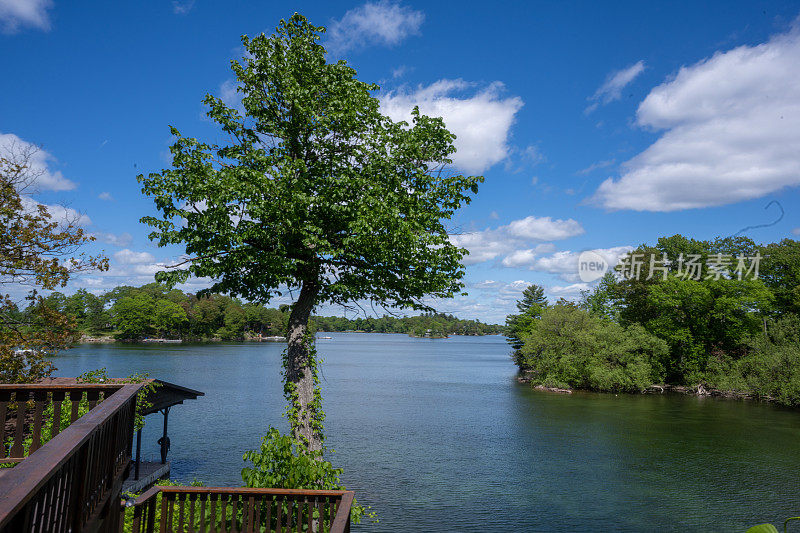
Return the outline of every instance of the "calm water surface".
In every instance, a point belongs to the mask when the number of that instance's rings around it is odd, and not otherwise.
[[[439,340],[413,339],[403,335],[332,333],[332,340],[319,340],[328,445],[336,451],[329,459],[346,470],[343,479],[361,502],[377,511],[381,523],[358,526],[360,531],[743,531],[747,526],[800,514],[798,467],[800,463],[800,413],[761,404],[677,396],[644,396],[584,394],[562,395],[538,392],[517,384],[503,337],[457,337]],[[148,346],[84,345],[63,353],[56,359],[57,375],[72,376],[104,365],[113,377],[139,372],[206,392],[206,396],[174,408],[170,414],[172,477],[182,481],[200,480],[209,485],[240,486],[243,451],[257,447],[269,424],[286,430],[280,371],[281,344],[247,344]],[[161,415],[151,415],[143,437],[143,457],[156,459]]]

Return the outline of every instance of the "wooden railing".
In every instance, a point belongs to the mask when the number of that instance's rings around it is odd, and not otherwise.
[[[132,515],[126,518],[132,521],[132,533],[171,533],[175,532],[212,533],[259,533],[263,531],[281,533],[345,533],[350,531],[350,511],[354,493],[349,491],[194,487],[156,486],[147,491],[134,501]]]
[[[0,384],[0,444],[0,463],[18,463],[42,445],[43,430],[49,430],[46,436],[47,440],[58,435],[65,426],[62,419],[67,418],[67,426],[78,419],[80,402],[85,400],[89,410],[93,409],[99,401],[115,392],[122,385],[94,384],[66,385],[8,384]],[[68,411],[68,418],[62,415],[62,408],[66,404]]]
[[[0,385],[0,411],[13,406],[16,410],[13,440],[7,460],[20,463],[13,468],[0,470],[0,533],[37,532],[117,532],[120,525],[119,500],[122,482],[130,464],[137,391],[142,384],[120,385],[97,385],[84,384],[76,386],[37,385]],[[49,427],[55,435],[37,450],[40,432],[47,422],[43,415],[47,402],[52,402],[54,411]],[[71,403],[70,426],[59,432],[61,401],[68,398]],[[77,404],[85,391],[88,396],[90,412],[77,419]],[[32,438],[28,456],[24,457],[24,439]],[[106,398],[97,406],[101,394]],[[5,420],[7,412],[3,412],[0,420]]]

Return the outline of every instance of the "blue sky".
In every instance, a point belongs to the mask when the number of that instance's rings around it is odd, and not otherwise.
[[[192,136],[212,140],[218,132],[205,117],[201,101],[207,92],[230,98],[234,88],[228,60],[241,56],[240,34],[271,33],[279,20],[297,11],[329,29],[325,42],[333,58],[346,58],[364,81],[379,83],[383,112],[400,119],[416,104],[426,113],[440,115],[458,138],[455,165],[464,172],[483,174],[486,180],[474,201],[451,222],[455,241],[471,250],[467,263],[467,297],[435,303],[439,309],[464,317],[501,322],[527,283],[543,283],[551,297],[575,298],[586,286],[577,278],[576,257],[581,250],[598,249],[611,261],[632,246],[677,233],[703,239],[730,235],[745,227],[774,221],[781,213],[770,201],[777,200],[786,214],[778,224],[746,233],[757,241],[768,242],[800,234],[798,190],[800,173],[800,5],[796,2],[572,2],[301,2],[68,2],[61,0],[0,0],[0,150],[12,143],[41,146],[36,165],[43,171],[35,201],[80,213],[85,229],[99,238],[91,249],[104,250],[111,260],[111,271],[77,276],[67,292],[84,287],[97,293],[123,283],[137,285],[151,281],[153,273],[179,256],[180,249],[159,249],[150,243],[138,218],[153,212],[152,201],[141,194],[135,175],[168,166],[169,124]],[[208,280],[193,280],[184,289],[197,290]]]

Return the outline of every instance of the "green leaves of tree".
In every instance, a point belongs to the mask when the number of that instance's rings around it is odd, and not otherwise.
[[[217,278],[214,290],[263,301],[271,299],[280,286],[299,287],[305,280],[319,284],[317,302],[344,303],[363,298],[394,306],[427,309],[420,299],[424,296],[451,297],[463,288],[461,259],[466,251],[450,244],[444,222],[476,192],[482,177],[457,175],[447,170],[455,139],[440,119],[427,117],[414,110],[411,124],[394,122],[380,114],[379,101],[371,94],[379,87],[357,80],[355,71],[343,61],[328,63],[319,41],[322,30],[297,13],[270,36],[242,37],[247,56],[232,63],[244,113],[211,95],[205,97],[209,118],[218,124],[230,142],[214,145],[185,137],[174,127],[173,168],[139,178],[145,194],[153,197],[161,216],[141,219],[155,229],[150,236],[162,245],[182,243],[191,257],[186,270],[161,273],[158,279],[176,283],[191,275]]]

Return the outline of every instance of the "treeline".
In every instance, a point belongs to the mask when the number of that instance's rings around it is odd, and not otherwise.
[[[89,336],[112,336],[118,340],[135,341],[150,337],[199,341],[216,340],[239,340],[261,336],[286,336],[290,307],[269,308],[255,303],[248,303],[220,294],[192,295],[154,282],[140,287],[120,286],[98,296],[82,289],[69,296],[55,291],[43,300],[44,305],[75,322],[78,331]],[[392,317],[347,319],[339,317],[313,317],[310,326],[313,331],[351,331],[406,333],[421,336],[441,337],[450,334],[480,335],[501,333],[502,327],[440,314],[427,314],[413,317]],[[32,308],[17,311],[20,317],[36,311]]]
[[[120,340],[137,340],[149,337],[190,340],[238,340],[250,336],[284,336],[288,322],[288,305],[280,309],[268,308],[258,304],[248,303],[221,294],[197,295],[185,293],[177,289],[169,289],[162,284],[152,283],[140,287],[120,286],[97,296],[83,289],[68,297],[55,291],[45,299],[46,304],[61,313],[74,319],[79,330],[85,334],[95,336],[111,335]]]
[[[513,356],[522,373],[535,384],[605,391],[639,391],[660,383],[733,391],[769,399],[788,405],[800,405],[800,242],[788,239],[762,246],[744,237],[700,241],[678,235],[660,238],[655,246],[642,245],[628,254],[616,271],[607,273],[593,291],[584,292],[579,304],[561,300],[553,304],[546,301],[540,287],[530,286],[518,304],[519,313],[507,317],[508,337],[514,350]]]
[[[315,316],[313,320],[318,330],[334,332],[343,331],[358,331],[380,333],[405,333],[419,337],[444,337],[451,334],[462,335],[484,335],[501,334],[504,330],[503,326],[482,323],[478,320],[462,320],[448,314],[431,313],[410,317],[397,317],[385,315],[379,318],[370,317],[350,319],[342,317],[329,317]]]

